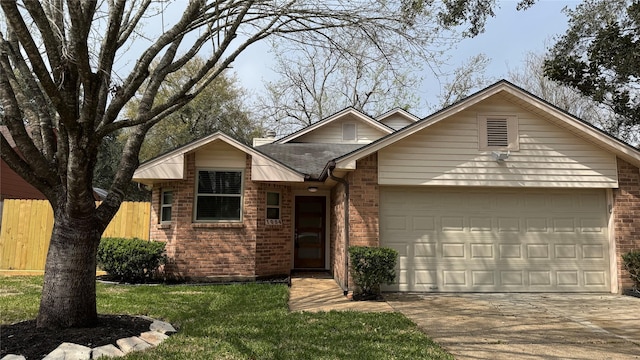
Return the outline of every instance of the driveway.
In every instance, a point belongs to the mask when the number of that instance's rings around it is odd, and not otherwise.
[[[386,294],[385,298],[390,305],[416,323],[427,335],[450,351],[458,359],[640,359],[640,298],[603,294],[428,294],[424,295],[408,294]]]

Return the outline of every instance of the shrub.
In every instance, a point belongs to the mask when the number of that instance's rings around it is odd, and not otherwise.
[[[165,243],[151,241],[147,241],[136,238],[129,239],[125,238],[102,238],[98,250],[97,257],[98,265],[111,276],[118,280],[126,282],[135,283],[145,282],[152,277],[153,272],[161,265],[166,262],[166,257],[164,253],[165,247]]]
[[[640,290],[640,250],[634,250],[622,255],[623,262],[626,269],[629,272],[630,276],[634,283],[634,288]]]
[[[395,267],[397,262],[398,252],[394,249],[378,247],[350,246],[349,253],[351,262],[352,276],[356,286],[353,297],[354,300],[371,300],[380,298],[380,284],[392,284],[395,279]]]

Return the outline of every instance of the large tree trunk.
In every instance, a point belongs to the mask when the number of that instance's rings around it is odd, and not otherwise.
[[[101,235],[100,229],[93,217],[81,219],[71,219],[62,211],[55,211],[54,226],[46,262],[45,270],[44,283],[37,322],[37,327],[44,328],[88,327],[97,324],[96,291],[96,254]]]

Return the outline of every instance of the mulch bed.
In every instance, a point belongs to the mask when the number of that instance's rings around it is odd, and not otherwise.
[[[136,336],[143,332],[149,331],[151,321],[138,317],[123,315],[99,315],[99,322],[96,327],[88,328],[78,328],[51,330],[36,329],[36,320],[30,320],[10,325],[0,325],[0,359],[8,354],[24,355],[26,359],[41,359],[64,342],[74,343],[92,348],[109,344],[116,344],[117,339]]]

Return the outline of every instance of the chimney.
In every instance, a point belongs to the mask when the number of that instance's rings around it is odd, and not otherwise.
[[[275,141],[276,137],[276,131],[272,130],[267,130],[265,137],[261,138],[254,138],[253,141],[253,147],[257,147],[262,145],[269,144]]]

